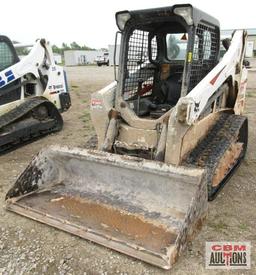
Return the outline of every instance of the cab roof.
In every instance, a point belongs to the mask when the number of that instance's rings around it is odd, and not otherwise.
[[[196,26],[202,21],[206,22],[211,25],[219,27],[220,24],[218,20],[212,16],[194,7],[190,4],[179,4],[177,5],[157,8],[126,11],[120,11],[116,13],[116,19],[117,21],[117,16],[122,13],[129,13],[130,15],[130,20],[136,22],[142,22],[142,23],[146,21],[149,22],[151,21],[153,23],[154,20],[158,18],[170,18],[178,15],[173,12],[177,8],[191,8],[193,25]]]

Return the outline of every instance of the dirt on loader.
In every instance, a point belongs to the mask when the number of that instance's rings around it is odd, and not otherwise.
[[[205,270],[205,241],[252,241],[252,265],[251,270],[244,270],[232,271],[232,274],[256,274],[256,161],[256,71],[250,71],[247,96],[246,113],[249,118],[249,145],[246,158],[238,170],[214,201],[209,203],[209,214],[203,227],[192,243],[189,242],[186,249],[172,270],[165,271],[127,256],[72,235],[4,210],[4,201],[5,195],[18,176],[27,166],[35,154],[40,150],[52,144],[67,145],[71,147],[77,146],[85,148],[88,140],[95,134],[90,119],[89,110],[90,94],[110,83],[113,79],[113,68],[109,67],[82,66],[66,68],[72,100],[72,107],[64,116],[64,128],[61,132],[47,136],[32,143],[19,148],[0,157],[0,275],[8,274],[227,274],[231,272],[220,270]]]

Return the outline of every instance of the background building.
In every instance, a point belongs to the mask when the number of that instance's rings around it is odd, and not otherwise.
[[[97,57],[103,56],[104,51],[102,50],[92,50],[88,51],[84,50],[67,50],[69,51],[64,51],[64,57],[65,65],[68,66],[73,66],[91,64],[96,64],[95,60],[96,60]],[[110,45],[108,46],[109,58],[109,65],[112,66],[114,65],[114,53],[115,45]],[[116,65],[120,64],[119,63],[119,59],[120,45],[117,45],[116,52]]]
[[[103,55],[104,50],[92,50],[88,51],[84,50],[67,50],[69,51],[64,51],[64,55],[65,65],[68,66],[73,66],[91,64],[95,64],[95,59],[99,56]]]

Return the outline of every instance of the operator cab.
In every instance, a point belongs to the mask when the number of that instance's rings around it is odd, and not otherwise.
[[[19,62],[19,58],[11,41],[8,37],[1,35],[0,36],[0,73],[4,70]],[[7,85],[4,84],[6,84],[4,79],[0,75],[0,106],[11,102],[17,100],[19,100],[21,96],[21,88],[19,87],[20,81],[19,79]],[[11,72],[9,72],[9,77],[11,74]]]
[[[219,58],[219,24],[217,20],[190,5],[176,5],[172,7],[135,11],[124,11],[116,14],[117,24],[122,33],[121,52],[119,74],[119,87],[120,95],[130,108],[139,117],[154,119],[159,117],[176,105],[180,97],[184,96],[192,90],[200,81],[216,64]]]

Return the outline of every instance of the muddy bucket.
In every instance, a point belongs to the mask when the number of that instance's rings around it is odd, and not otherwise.
[[[66,231],[165,269],[170,269],[188,240],[202,222],[207,210],[207,189],[204,178],[204,170],[175,167],[161,163],[134,157],[123,156],[92,150],[71,149],[64,147],[56,147],[52,146],[40,152],[21,175],[6,196],[6,209]]]

